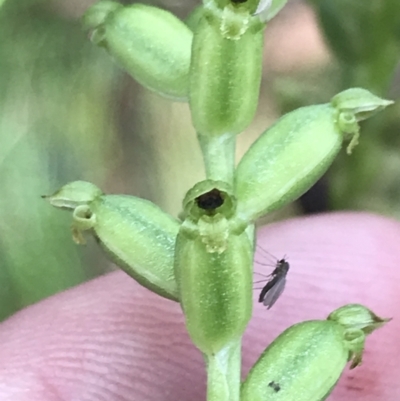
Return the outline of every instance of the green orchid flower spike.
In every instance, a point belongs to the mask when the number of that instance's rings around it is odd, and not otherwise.
[[[105,194],[92,183],[76,181],[66,185],[54,194],[45,198],[55,207],[72,211],[72,235],[76,243],[84,243],[87,234],[92,235],[111,260],[146,288],[166,298],[180,302],[189,336],[194,344],[203,354],[207,371],[207,401],[321,401],[327,399],[349,361],[351,370],[361,364],[367,336],[387,322],[362,305],[350,304],[333,311],[327,319],[302,322],[287,329],[265,350],[241,386],[241,340],[252,313],[252,270],[255,245],[255,221],[266,214],[293,201],[310,188],[327,170],[345,142],[350,155],[359,140],[359,123],[392,103],[360,88],[352,88],[337,94],[328,103],[299,108],[281,117],[255,141],[235,168],[236,136],[250,124],[257,107],[262,71],[264,31],[268,21],[282,9],[287,0],[205,0],[184,23],[168,11],[142,4],[122,5],[113,1],[103,0],[89,8],[82,20],[93,42],[102,47],[143,86],[173,100],[188,101],[194,126],[203,156],[206,178],[187,191],[179,219],[174,218],[149,201],[133,196]]]

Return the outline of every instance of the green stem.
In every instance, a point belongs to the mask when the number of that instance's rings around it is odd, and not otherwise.
[[[201,148],[205,166],[207,179],[224,181],[233,186],[233,181],[235,166],[235,160],[236,138],[235,136],[227,134],[223,136],[209,137],[198,134],[198,138]]]
[[[213,355],[206,355],[205,357],[207,365],[207,401],[239,401],[240,395],[240,383],[241,361],[241,339],[228,345],[217,353]]]

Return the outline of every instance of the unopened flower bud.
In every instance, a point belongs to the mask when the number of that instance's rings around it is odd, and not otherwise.
[[[105,0],[101,0],[90,7],[82,17],[82,25],[85,30],[90,30],[98,27],[105,22],[106,18],[113,12],[119,8],[123,7],[122,4],[114,1]]]
[[[178,300],[178,292],[173,270],[175,241],[179,228],[178,222],[151,202],[140,198],[124,195],[103,195],[99,189],[92,184],[80,181],[68,184],[51,196],[47,197],[52,206],[73,209],[73,238],[78,243],[84,243],[83,231],[89,230],[93,235],[112,261],[142,285],[156,293],[169,299]]]
[[[354,88],[340,93],[334,97],[330,103],[305,107],[298,109],[283,116],[259,137],[242,158],[237,168],[235,176],[235,194],[238,200],[238,215],[245,219],[253,220],[296,199],[312,186],[322,175],[331,164],[342,146],[344,139],[352,138],[347,148],[349,154],[358,141],[359,133],[358,121],[365,119],[389,105],[391,101],[381,99],[362,89]]]
[[[318,401],[325,400],[340,377],[347,362],[351,360],[350,369],[358,366],[361,362],[366,337],[372,330],[367,333],[360,329],[357,322],[354,326],[345,318],[345,325],[340,324],[340,319],[336,320],[328,319],[302,322],[287,329],[269,345],[252,368],[242,386],[241,393],[241,401],[264,401],[268,400],[281,401]],[[330,316],[338,317],[350,304],[333,312]],[[356,312],[353,308],[353,320],[357,321]],[[361,311],[361,321],[365,315],[365,311]],[[381,319],[381,325],[388,320]]]
[[[259,16],[254,16],[246,8],[232,2],[221,8],[217,6],[211,1],[203,6],[203,15],[196,25],[192,49],[192,60],[190,70],[190,102],[193,124],[199,135],[207,136],[236,135],[245,129],[253,119],[257,107],[261,77],[264,30],[265,24],[261,22]]]
[[[154,7],[141,4],[135,4],[124,7],[101,7],[102,1],[88,10],[84,17],[84,25],[92,30],[91,37],[93,42],[104,47],[129,74],[140,83],[147,88],[167,97],[177,100],[187,100],[188,92],[188,82],[192,39],[193,35],[191,31],[185,24],[172,14],[167,11]],[[110,9],[108,15],[103,15]]]
[[[359,304],[349,304],[337,309],[330,314],[327,319],[337,322],[343,326],[350,329],[358,329],[362,330],[365,334],[369,334],[378,328],[382,327],[382,326],[392,319],[382,318],[378,316],[373,312],[364,306]]]

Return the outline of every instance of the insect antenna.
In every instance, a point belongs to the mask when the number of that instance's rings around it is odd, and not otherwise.
[[[275,261],[276,262],[278,261],[278,257],[277,259],[273,254],[269,252],[260,245],[257,243],[256,245],[258,249],[259,249],[266,255],[273,258]]]
[[[254,258],[254,262],[259,265],[262,266],[267,266],[272,267],[276,265],[277,261],[273,263],[267,263],[261,262],[255,259]]]
[[[260,280],[253,282],[253,284],[264,283],[269,280],[267,279],[262,279],[264,280]]]
[[[267,278],[271,276],[270,274],[266,275],[268,274],[264,274],[257,271],[254,271],[254,274],[257,274],[263,277]]]

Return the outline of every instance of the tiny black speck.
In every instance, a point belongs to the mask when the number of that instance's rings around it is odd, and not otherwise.
[[[269,383],[268,386],[270,387],[276,392],[280,391],[281,387],[280,387],[279,383],[277,383],[273,381]]]

